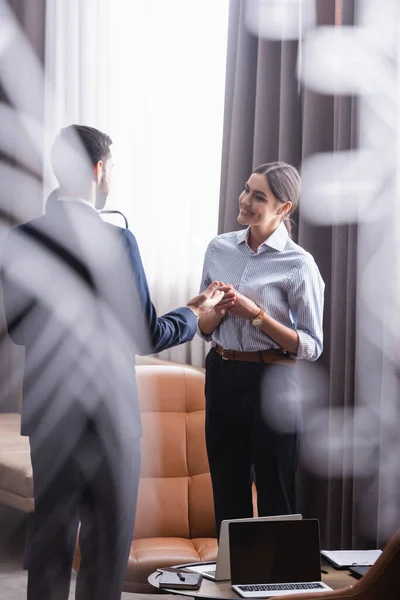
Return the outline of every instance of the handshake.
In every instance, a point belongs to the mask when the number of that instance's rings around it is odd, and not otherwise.
[[[220,288],[220,282],[214,281],[200,294],[196,296],[189,301],[186,306],[192,310],[198,318],[206,314],[224,298],[224,292]]]
[[[227,308],[234,304],[235,299],[233,289],[229,286],[225,285],[218,281],[214,281],[200,294],[191,299],[186,305],[189,308],[199,317],[203,316],[209,312],[213,307],[222,308]]]
[[[215,314],[213,318],[217,319],[214,325],[214,328],[228,312],[234,316],[252,320],[260,314],[260,307],[251,300],[233,288],[232,285],[217,281],[213,281],[203,293],[191,299],[186,306],[195,313],[197,317],[201,317],[207,314],[211,309],[215,309]]]

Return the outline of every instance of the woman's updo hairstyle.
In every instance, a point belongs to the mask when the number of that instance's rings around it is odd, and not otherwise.
[[[301,187],[301,180],[298,172],[293,166],[283,162],[274,162],[261,165],[254,170],[253,173],[262,174],[266,177],[270,188],[276,200],[282,203],[290,201],[292,205],[291,209],[282,219],[288,231],[290,238],[292,234],[292,224],[290,216],[296,209],[298,205]]]

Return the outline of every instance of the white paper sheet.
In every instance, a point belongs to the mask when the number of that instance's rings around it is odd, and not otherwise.
[[[320,554],[324,555],[332,564],[339,567],[360,566],[366,565],[365,566],[373,565],[383,551],[379,550],[340,550],[336,551],[322,550]]]

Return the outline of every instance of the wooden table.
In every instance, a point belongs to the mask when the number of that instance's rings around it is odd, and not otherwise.
[[[187,596],[195,598],[204,598],[209,600],[214,599],[231,599],[240,600],[238,594],[232,589],[230,580],[226,581],[216,582],[203,577],[200,588],[197,590],[172,589],[162,588],[166,592],[183,596]],[[350,574],[348,570],[338,570],[329,565],[322,564],[322,581],[333,589],[339,589],[354,584],[356,581]],[[159,589],[159,581],[160,577],[158,573],[154,572],[148,578],[149,584]],[[182,568],[189,565],[178,565]]]

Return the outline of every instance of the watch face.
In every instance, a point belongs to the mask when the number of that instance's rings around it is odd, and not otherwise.
[[[262,323],[262,319],[257,317],[252,320],[252,324],[257,327],[259,327]]]

